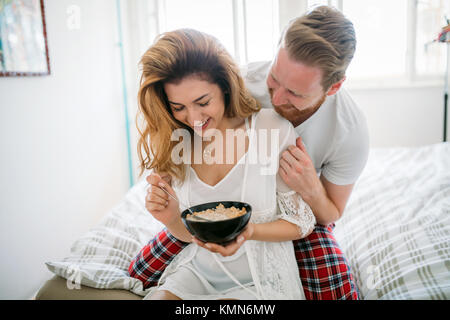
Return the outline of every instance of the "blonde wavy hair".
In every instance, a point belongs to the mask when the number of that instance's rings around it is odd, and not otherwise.
[[[140,61],[142,72],[138,97],[138,112],[136,118],[136,122],[139,138],[137,145],[141,176],[145,169],[153,169],[157,172],[165,172],[182,182],[185,178],[186,168],[184,164],[175,164],[171,158],[172,150],[179,141],[171,141],[172,132],[177,129],[183,128],[188,130],[193,138],[193,131],[173,117],[164,88],[164,83],[177,83],[189,76],[195,76],[219,86],[224,95],[225,107],[225,116],[231,118],[236,117],[245,118],[260,110],[260,105],[250,94],[246,88],[238,67],[230,55],[217,39],[210,35],[191,29],[181,29],[164,33],[157,37],[155,43],[145,52]],[[139,125],[139,116],[143,121]]]

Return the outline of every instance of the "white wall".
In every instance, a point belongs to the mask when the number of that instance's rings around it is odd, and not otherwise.
[[[43,262],[66,257],[73,241],[98,222],[101,217],[121,199],[129,187],[119,53],[117,45],[117,31],[115,1],[105,0],[88,1],[45,0],[48,42],[52,74],[44,77],[0,78],[0,141],[1,151],[0,182],[1,200],[0,223],[0,299],[27,299],[52,275],[47,270]],[[67,8],[74,3],[81,8],[81,24],[79,29],[67,30]]]
[[[348,91],[364,112],[368,122],[371,147],[391,147],[404,146],[411,147],[437,143],[441,142],[443,138],[443,114],[444,107],[443,97],[444,91],[443,86],[418,86],[414,87],[405,87],[369,89],[353,89],[349,87]],[[450,138],[447,132],[447,139]]]

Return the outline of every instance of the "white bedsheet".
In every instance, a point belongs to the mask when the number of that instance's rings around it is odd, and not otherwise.
[[[417,148],[371,149],[368,163],[363,173],[355,186],[352,196],[341,220],[336,224],[335,235],[350,264],[358,286],[364,299],[450,299],[450,142]]]

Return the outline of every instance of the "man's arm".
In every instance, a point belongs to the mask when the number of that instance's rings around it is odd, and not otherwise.
[[[328,181],[323,175],[319,178],[312,162],[300,138],[297,141],[297,146],[290,146],[281,156],[279,173],[284,182],[293,190],[300,194],[305,202],[310,206],[316,218],[318,224],[327,225],[337,221],[342,215],[353,188],[354,184],[346,185],[337,185]]]
[[[316,217],[317,223],[323,225],[327,225],[335,222],[341,218],[348,200],[353,189],[354,184],[346,185],[343,186],[334,184],[328,181],[325,177],[321,175],[320,180],[321,184],[320,191],[308,195],[303,199],[310,206]]]

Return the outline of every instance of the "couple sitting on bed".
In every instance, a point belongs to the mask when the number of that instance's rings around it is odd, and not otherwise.
[[[358,299],[358,292],[348,265],[332,234],[334,223],[342,214],[355,182],[365,166],[368,154],[368,134],[364,116],[341,86],[345,78],[345,71],[353,56],[356,41],[352,24],[339,11],[322,6],[291,22],[281,38],[274,62],[249,64],[243,79],[238,68],[224,48],[212,37],[194,30],[184,29],[163,34],[141,59],[142,77],[139,98],[140,111],[144,121],[138,146],[142,168],[154,170],[147,178],[150,185],[145,201],[146,209],[166,227],[140,251],[129,267],[130,275],[143,281],[145,287],[151,287],[148,299]],[[181,222],[179,204],[165,193],[163,188],[189,206],[207,202],[232,200],[250,203],[253,209],[250,222],[236,240],[225,246],[202,242],[192,237]],[[250,161],[251,155],[261,155],[261,149],[270,154],[276,170],[270,172],[262,161]],[[177,152],[179,140],[173,138],[173,132],[181,129],[186,133],[182,155]],[[256,139],[258,132],[266,130],[266,139]],[[221,133],[222,145],[210,138]],[[207,161],[208,156],[224,160],[228,161]],[[231,150],[232,157],[220,156]],[[228,129],[237,134],[226,135]],[[143,147],[146,157],[140,155]],[[193,144],[200,138],[200,145]],[[274,140],[270,132],[276,132]]]

